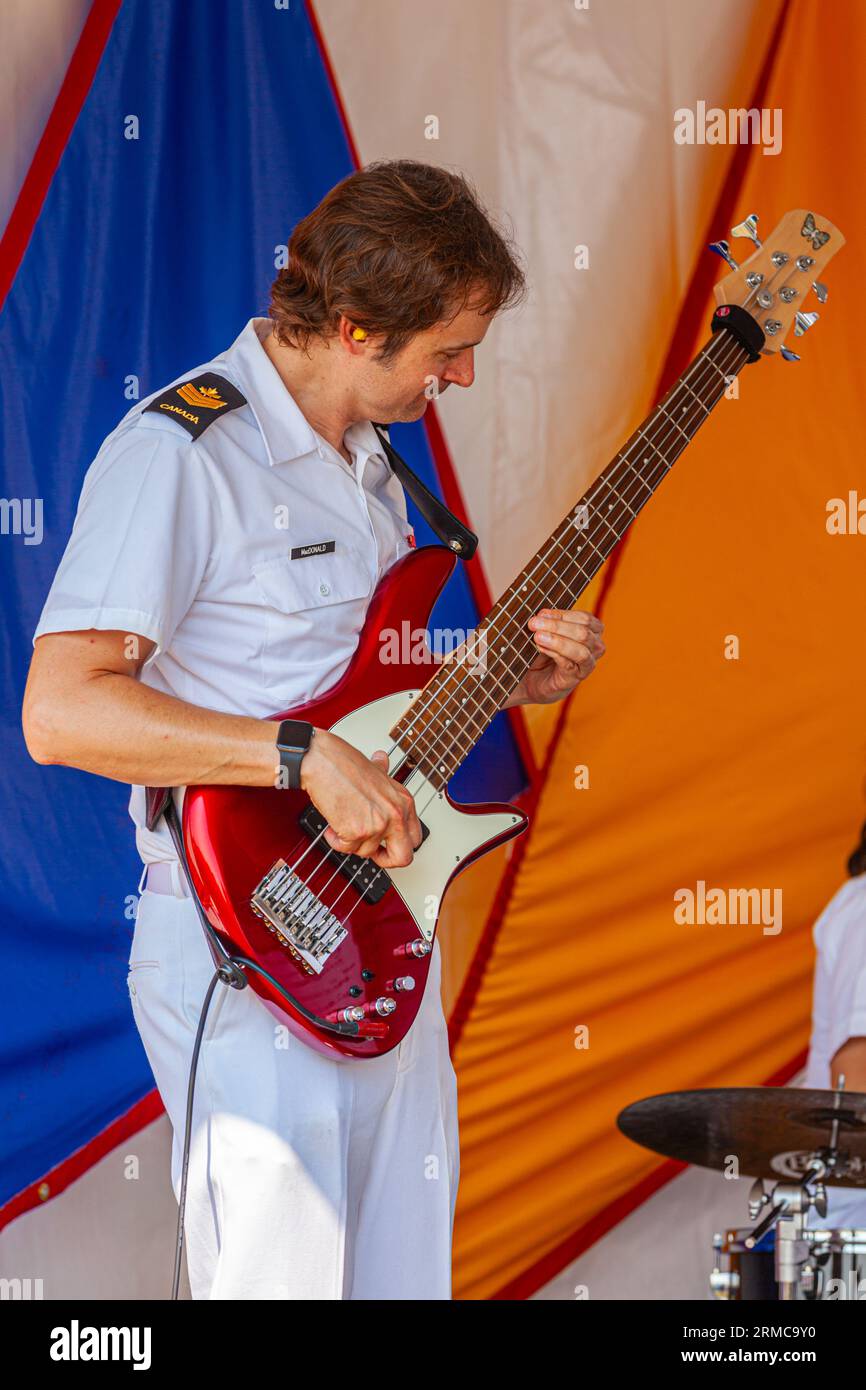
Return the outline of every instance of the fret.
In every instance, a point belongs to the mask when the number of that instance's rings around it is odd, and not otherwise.
[[[723,330],[704,348],[604,470],[508,588],[461,651],[445,660],[391,731],[411,763],[419,768],[438,791],[444,787],[513,692],[539,653],[527,624],[528,618],[542,607],[572,607],[723,395],[730,380],[744,365],[748,354]],[[586,526],[577,526],[576,516],[586,516]],[[479,644],[483,644],[483,660],[478,660]]]
[[[681,430],[677,422],[670,417],[667,411],[665,411],[663,406],[659,406],[659,411],[667,417],[683,437],[688,441],[691,437],[685,431]]]

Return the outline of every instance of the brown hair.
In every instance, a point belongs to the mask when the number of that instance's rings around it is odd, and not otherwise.
[[[376,359],[385,364],[394,357],[413,335],[459,313],[469,302],[481,312],[494,314],[517,303],[525,292],[525,279],[511,242],[493,223],[464,176],[420,161],[377,161],[345,178],[295,227],[288,246],[289,262],[272,284],[270,311],[278,342],[305,349],[314,335],[326,339],[336,333],[341,315],[373,335],[385,335]]]

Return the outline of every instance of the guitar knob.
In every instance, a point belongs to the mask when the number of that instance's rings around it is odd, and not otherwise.
[[[430,954],[432,947],[429,942],[422,939],[418,939],[413,941],[402,944],[394,949],[394,956],[411,956],[417,958],[423,958]]]
[[[328,1021],[335,1022],[350,1022],[359,1023],[364,1019],[365,1015],[364,1007],[355,1005],[357,1006],[349,1006],[338,1011],[326,1015]]]
[[[398,977],[390,981],[386,985],[386,989],[396,992],[409,992],[415,989],[415,981],[414,977],[408,975]]]
[[[386,1017],[395,1011],[397,1004],[394,999],[384,996],[380,996],[379,998],[363,1006],[362,1012],[362,1016],[375,1013],[381,1017]]]

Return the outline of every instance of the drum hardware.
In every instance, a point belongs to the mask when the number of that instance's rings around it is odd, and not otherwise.
[[[781,1300],[795,1300],[803,1269],[810,1253],[810,1244],[804,1237],[806,1216],[813,1208],[822,1218],[827,1213],[827,1194],[822,1180],[828,1167],[816,1157],[807,1176],[799,1183],[780,1182],[767,1194],[760,1178],[753,1184],[749,1201],[750,1216],[754,1219],[763,1207],[770,1208],[745,1241],[746,1248],[752,1251],[771,1229],[776,1229],[775,1254],[775,1274]]]
[[[718,1299],[799,1300],[866,1296],[866,1231],[812,1229],[805,1224],[811,1211],[824,1218],[828,1209],[827,1186],[866,1187],[866,1095],[845,1092],[845,1078],[841,1075],[835,1091],[777,1088],[720,1088],[650,1097],[626,1108],[617,1119],[620,1130],[635,1142],[664,1155],[699,1166],[727,1171],[732,1157],[737,1157],[740,1172],[756,1177],[749,1194],[749,1216],[757,1224],[750,1230],[731,1230],[714,1236],[715,1266],[710,1277],[711,1292]]]
[[[753,1249],[770,1229],[776,1228],[775,1269],[780,1301],[795,1301],[802,1286],[804,1271],[808,1271],[808,1282],[814,1287],[817,1278],[814,1266],[808,1264],[812,1244],[804,1237],[806,1216],[813,1208],[821,1218],[827,1214],[827,1195],[824,1180],[828,1172],[832,1174],[838,1163],[839,1107],[845,1085],[845,1076],[841,1074],[834,1093],[836,1113],[830,1122],[829,1146],[814,1154],[800,1183],[778,1182],[769,1194],[760,1178],[754,1182],[749,1197],[749,1212],[752,1219],[756,1219],[764,1207],[770,1208],[745,1241],[747,1249]]]

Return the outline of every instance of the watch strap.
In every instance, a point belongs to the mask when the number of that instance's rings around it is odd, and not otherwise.
[[[285,770],[285,784],[289,789],[296,790],[301,789],[301,762],[311,743],[315,730],[311,723],[288,719],[281,722],[277,731],[276,744],[279,753],[281,770]]]

